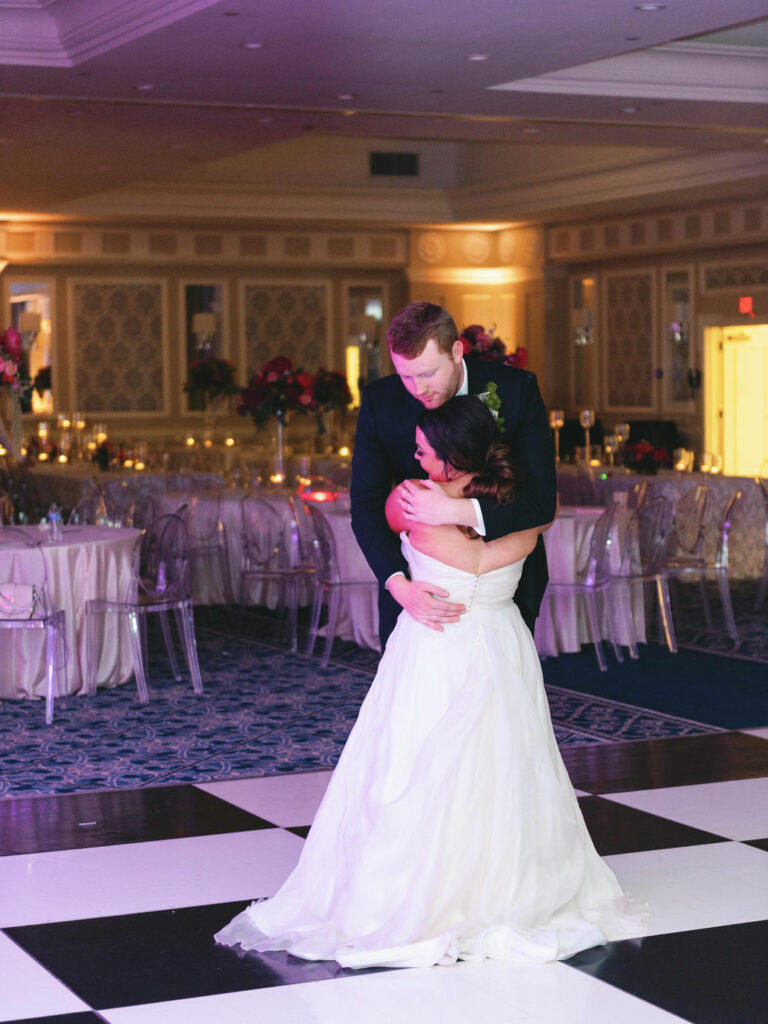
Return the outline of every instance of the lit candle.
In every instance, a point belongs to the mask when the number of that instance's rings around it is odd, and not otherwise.
[[[227,447],[231,447],[235,445],[235,439],[230,436],[225,439],[225,444]]]

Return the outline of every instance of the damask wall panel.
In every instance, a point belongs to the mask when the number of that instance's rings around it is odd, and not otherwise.
[[[77,407],[87,413],[132,412],[151,413],[164,411],[163,388],[162,285],[153,283],[81,282],[73,284],[73,306],[74,322],[73,347],[75,355]]]
[[[285,355],[292,359],[295,366],[300,366],[311,372],[328,363],[328,288],[325,284],[265,283],[247,283],[244,288],[245,306],[246,368],[248,376],[259,369],[263,363],[277,355]]]
[[[613,408],[651,408],[654,403],[653,380],[654,323],[653,306],[653,279],[651,273],[634,273],[625,275],[609,275],[606,281],[606,360],[607,406]]]

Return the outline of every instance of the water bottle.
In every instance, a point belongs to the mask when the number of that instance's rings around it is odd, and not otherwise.
[[[48,511],[47,519],[50,527],[50,539],[52,543],[60,542],[62,535],[62,516],[61,511],[55,503],[52,503]]]

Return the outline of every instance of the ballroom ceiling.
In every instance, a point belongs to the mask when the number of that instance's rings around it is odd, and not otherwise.
[[[293,0],[0,0],[0,217],[36,214],[86,217],[130,210],[137,194],[146,217],[226,215],[265,217],[285,204],[265,202],[263,196],[324,190],[326,198],[354,188],[420,190],[429,197],[423,220],[465,219],[493,204],[472,202],[498,183],[528,199],[507,209],[507,219],[548,214],[548,199],[535,200],[537,184],[557,180],[563,193],[569,177],[646,168],[657,203],[666,195],[720,187],[756,193],[768,184],[768,25],[764,0],[672,0],[654,5],[622,0],[539,0],[533,4],[503,0]],[[416,179],[371,181],[366,154],[371,149],[419,152],[421,173]],[[688,181],[671,180],[673,166],[690,167],[693,155],[698,172]],[[195,197],[195,208],[167,201],[184,191]],[[228,196],[227,202],[199,203],[204,192]],[[404,205],[390,220],[414,220]]]

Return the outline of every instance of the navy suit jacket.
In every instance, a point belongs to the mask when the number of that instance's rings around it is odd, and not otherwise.
[[[390,529],[385,518],[385,501],[393,486],[407,478],[426,477],[415,457],[415,427],[423,405],[410,395],[396,374],[374,381],[363,390],[357,424],[352,466],[351,497],[352,528],[359,544],[380,585],[379,609],[382,649],[401,609],[383,585],[393,573],[407,570],[398,538]],[[490,381],[496,381],[506,439],[512,449],[520,476],[513,503],[496,507],[487,499],[480,500],[488,540],[551,522],[556,512],[556,481],[553,448],[546,411],[534,375],[527,370],[467,358],[469,394],[482,394]],[[526,561],[515,598],[528,624],[532,626],[539,609],[548,578],[543,539],[539,537],[536,548]]]

